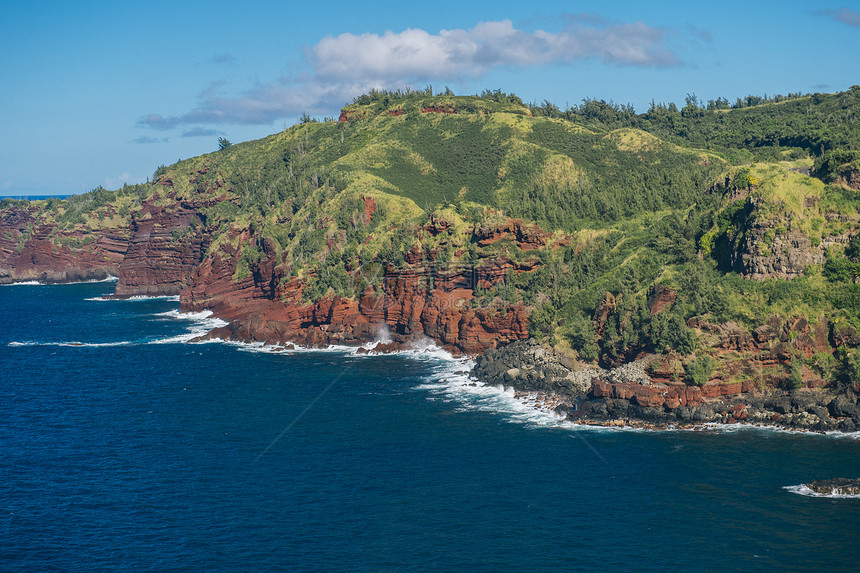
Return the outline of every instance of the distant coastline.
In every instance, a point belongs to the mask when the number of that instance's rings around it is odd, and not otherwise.
[[[50,199],[52,198],[60,200],[66,199],[77,194],[20,194],[16,195],[0,195],[0,200],[4,199],[8,199],[32,201],[38,201]]]

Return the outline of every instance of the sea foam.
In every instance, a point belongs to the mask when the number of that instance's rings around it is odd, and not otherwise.
[[[212,312],[207,310],[199,312],[181,312],[178,310],[172,310],[167,312],[157,313],[153,316],[164,318],[162,319],[189,321],[191,324],[188,331],[182,334],[160,339],[149,341],[148,344],[162,344],[185,343],[204,335],[213,329],[228,325],[226,321],[212,316]]]
[[[87,343],[76,341],[44,342],[35,341],[13,341],[8,343],[8,346],[12,347],[45,346],[68,347],[96,348],[126,346],[133,345],[134,343],[130,341],[122,341],[98,343]]]
[[[17,282],[1,285],[0,286],[62,286],[80,284],[114,282],[118,281],[118,277],[111,275],[104,279],[94,279],[82,281],[55,283],[48,283],[36,280]]]
[[[173,302],[179,302],[180,298],[179,295],[160,295],[156,296],[140,295],[136,295],[128,298],[122,298],[111,296],[103,296],[86,298],[87,301],[110,302],[125,302],[132,301],[130,302],[144,301],[161,300]]]
[[[426,393],[429,400],[441,400],[453,404],[455,411],[462,412],[478,411],[499,414],[508,422],[539,427],[548,427],[595,432],[618,431],[652,431],[646,429],[627,427],[607,427],[576,424],[568,421],[534,395],[519,395],[511,388],[486,384],[471,378],[470,372],[475,363],[473,359],[466,357],[456,357],[429,338],[414,339],[403,349],[391,352],[373,352],[378,345],[390,342],[390,338],[382,336],[375,341],[361,346],[330,345],[325,347],[305,347],[292,343],[286,352],[283,345],[272,345],[259,342],[247,342],[217,339],[209,340],[233,346],[242,351],[284,355],[320,353],[336,353],[363,360],[370,360],[385,356],[399,356],[425,364],[430,372],[413,389]],[[360,347],[366,351],[359,352]]]
[[[179,320],[189,322],[189,327],[185,333],[158,339],[144,339],[133,341],[96,342],[64,341],[13,341],[8,343],[8,347],[45,346],[93,348],[128,346],[150,344],[163,344],[186,343],[205,334],[215,328],[227,325],[228,323],[220,319],[213,317],[211,311],[193,312],[184,313],[177,310],[166,311],[153,315],[165,320]]]
[[[837,499],[860,499],[860,495],[853,494],[824,493],[820,493],[813,490],[804,484],[796,485],[784,486],[783,489],[792,493],[809,497],[815,497]]]
[[[431,371],[425,380],[414,388],[426,392],[432,400],[442,400],[456,405],[455,410],[462,412],[479,411],[500,414],[508,422],[525,424],[542,427],[574,427],[551,408],[528,396],[517,396],[512,388],[485,384],[472,378],[469,373],[476,363],[471,358],[454,356],[430,339],[421,339],[413,343],[410,348],[396,353],[427,364]]]
[[[790,428],[769,424],[745,423],[726,424],[722,423],[709,422],[700,424],[692,427],[682,429],[682,431],[701,431],[728,434],[743,432],[762,432],[793,435],[793,436],[822,437],[855,440],[860,440],[860,432],[822,431]]]

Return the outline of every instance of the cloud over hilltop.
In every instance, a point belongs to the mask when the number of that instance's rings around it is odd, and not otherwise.
[[[469,29],[442,30],[435,34],[416,27],[399,32],[353,34],[349,33],[326,37],[305,51],[305,62],[309,71],[303,75],[284,78],[248,90],[240,96],[218,97],[213,88],[203,92],[194,110],[178,116],[167,117],[152,113],[140,119],[137,125],[162,130],[170,130],[181,126],[223,124],[266,124],[285,117],[293,117],[305,112],[317,114],[335,109],[356,95],[372,88],[400,87],[417,83],[454,81],[479,78],[494,68],[505,67],[517,68],[554,65],[571,66],[593,59],[605,65],[660,68],[681,65],[681,60],[666,43],[674,32],[638,23],[608,23],[596,14],[567,15],[565,28],[558,32],[520,30],[509,20],[482,22]]]

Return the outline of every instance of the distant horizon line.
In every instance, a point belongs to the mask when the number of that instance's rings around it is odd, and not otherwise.
[[[37,200],[53,198],[59,199],[63,199],[73,195],[83,194],[84,192],[80,193],[76,193],[32,194],[20,194],[12,195],[0,194],[0,199],[5,199],[7,198],[21,200],[30,200],[32,199]]]

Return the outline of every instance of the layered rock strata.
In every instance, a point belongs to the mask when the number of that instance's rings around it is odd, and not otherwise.
[[[108,228],[94,234],[83,230],[60,230],[56,224],[41,224],[33,215],[30,208],[11,208],[0,214],[0,284],[34,280],[46,283],[63,283],[104,279],[111,275],[117,276],[128,247],[128,231],[121,228]]]
[[[118,276],[117,296],[180,294],[182,310],[210,310],[230,324],[211,333],[212,337],[321,346],[332,344],[359,345],[390,336],[391,343],[377,348],[395,350],[415,339],[430,338],[455,353],[481,354],[474,372],[480,380],[553,396],[554,407],[565,416],[584,423],[700,424],[708,422],[777,424],[793,428],[852,431],[860,428],[859,387],[829,388],[807,368],[803,372],[803,388],[793,391],[777,389],[784,381],[777,373],[738,378],[732,370],[700,387],[686,384],[660,357],[644,357],[615,369],[581,368],[574,360],[527,340],[529,307],[477,300],[474,289],[488,290],[513,275],[536,271],[540,258],[517,262],[505,259],[481,259],[473,265],[439,265],[434,254],[417,247],[404,254],[405,265],[388,267],[355,299],[329,296],[309,301],[304,294],[310,277],[298,278],[280,260],[272,239],[259,239],[246,228],[208,254],[210,232],[203,212],[221,198],[196,203],[177,200],[169,196],[151,198],[122,225],[114,213],[105,213],[96,231],[80,225],[65,230],[55,223],[40,223],[35,206],[5,209],[0,220],[0,283],[20,281],[69,282]],[[736,353],[748,364],[785,371],[795,355],[810,357],[841,345],[860,345],[860,337],[849,324],[831,324],[819,316],[813,327],[801,316],[787,321],[774,316],[752,332],[732,323],[712,324],[694,317],[687,325],[699,330],[716,352]],[[500,241],[513,241],[522,253],[545,246],[551,237],[535,226],[516,219],[472,231],[471,241],[481,250]],[[648,296],[652,315],[673,304],[676,293],[657,287]],[[237,270],[243,244],[253,244],[261,254],[243,277]],[[599,331],[601,315],[613,312],[617,302],[610,294],[598,308],[594,319]],[[432,234],[447,232],[445,221],[431,221],[426,230]],[[371,217],[377,205],[365,199],[366,216]]]
[[[528,337],[528,309],[521,305],[509,305],[502,308],[478,308],[473,305],[475,287],[479,284],[490,286],[504,279],[509,269],[530,269],[530,266],[501,261],[477,269],[471,266],[435,266],[432,261],[419,256],[407,257],[412,263],[400,268],[390,266],[385,269],[379,285],[368,287],[357,300],[335,296],[312,301],[302,300],[307,281],[296,278],[285,278],[276,264],[276,250],[270,239],[259,241],[263,259],[251,265],[249,276],[237,281],[235,275],[238,252],[227,245],[217,255],[206,258],[198,269],[190,288],[182,292],[181,305],[184,310],[193,311],[208,309],[231,323],[227,326],[213,331],[209,336],[250,341],[254,340],[277,344],[291,342],[313,346],[337,344],[358,345],[389,337],[398,344],[421,338],[431,338],[454,353],[478,354],[486,349]]]
[[[142,295],[154,296],[165,295],[178,295],[182,289],[190,285],[209,242],[199,210],[208,204],[177,202],[168,209],[162,208],[151,202],[143,205],[141,212],[132,218],[127,250],[118,268],[118,279],[115,295],[119,297]]]
[[[528,337],[528,308],[520,304],[482,307],[475,302],[475,287],[490,289],[511,274],[534,271],[536,262],[517,263],[507,260],[481,261],[480,265],[439,265],[433,254],[416,249],[405,254],[403,267],[386,267],[379,280],[356,300],[334,296],[308,302],[303,296],[308,280],[289,276],[279,264],[273,242],[252,237],[251,230],[237,231],[235,245],[253,242],[263,255],[243,278],[237,275],[240,249],[226,244],[207,256],[211,233],[204,215],[206,208],[225,197],[198,202],[177,200],[170,192],[168,182],[158,181],[166,186],[164,198],[156,194],[122,223],[91,230],[80,225],[64,232],[57,223],[39,224],[33,207],[7,209],[0,220],[0,284],[30,280],[61,283],[118,276],[115,297],[181,295],[181,307],[186,310],[210,310],[231,323],[212,336],[277,343],[288,342],[317,346],[336,344],[361,345],[375,340],[383,333],[399,345],[418,338],[431,338],[455,353],[476,354],[493,347]],[[475,241],[490,244],[509,236],[524,252],[542,247],[547,235],[537,227],[515,219],[494,228],[476,232]],[[377,209],[373,199],[364,200],[368,218]],[[432,232],[446,232],[442,222],[431,222]]]

